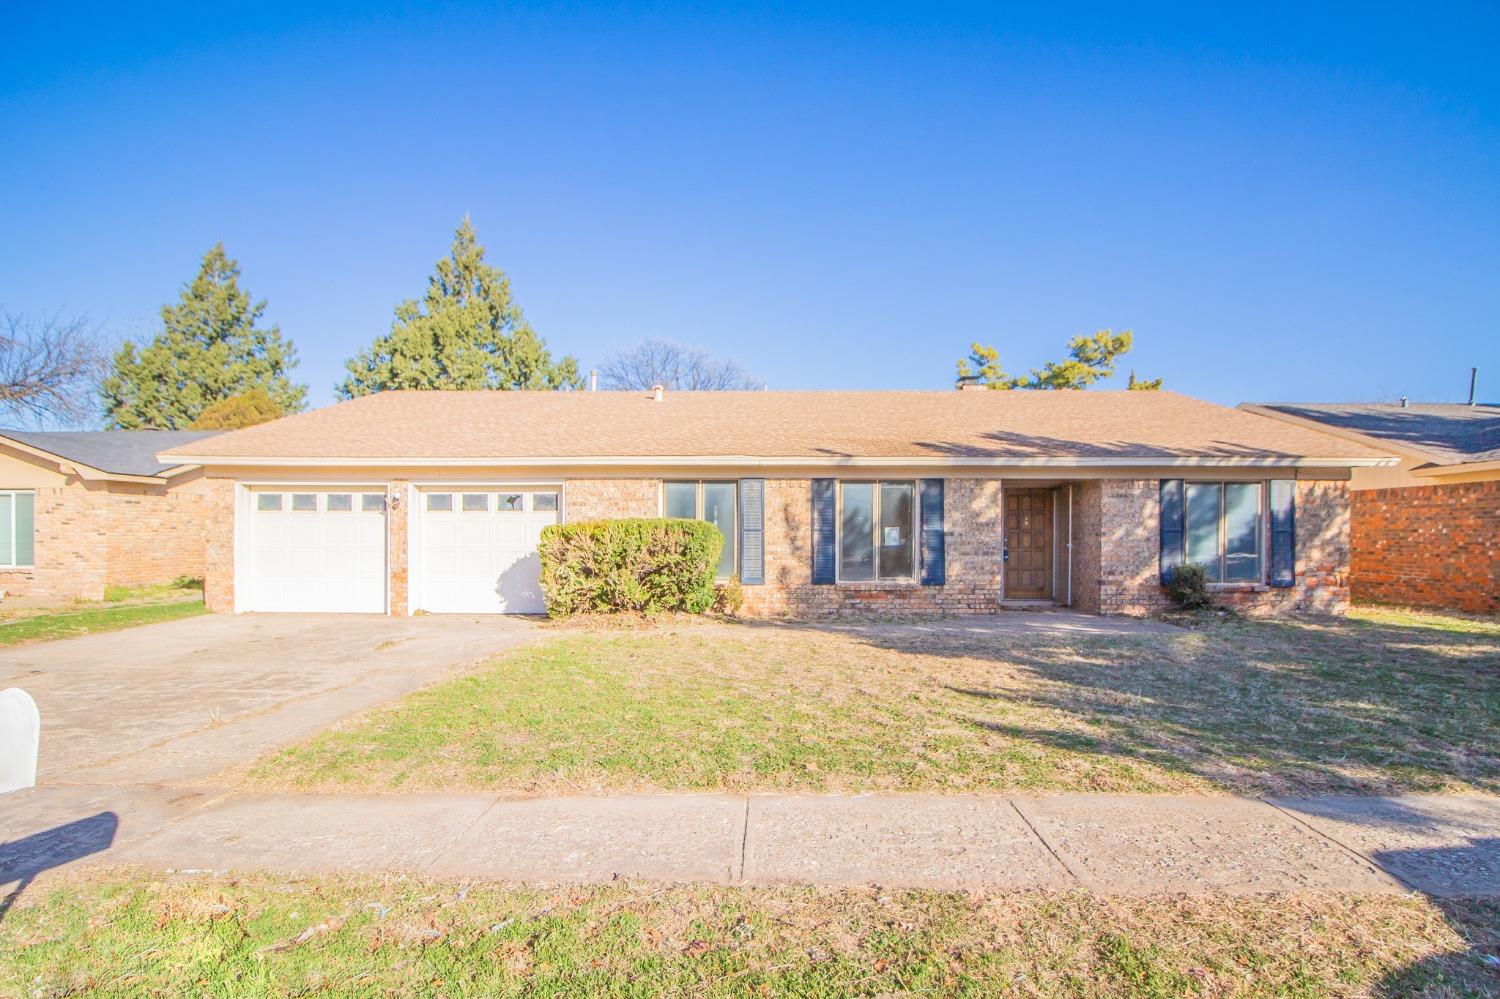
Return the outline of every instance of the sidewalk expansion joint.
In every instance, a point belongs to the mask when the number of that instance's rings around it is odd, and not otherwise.
[[[1415,892],[1420,890],[1402,877],[1376,863],[1368,856],[1308,822],[1293,811],[1269,799],[1259,798],[1258,800],[1286,816],[1299,826],[1311,832],[1347,855],[1368,866],[1373,870],[1389,878],[1404,890]]]
[[[1080,884],[1089,883],[1080,873],[1074,869],[1041,833],[1012,797],[1006,797],[1005,800],[1020,819],[1033,836],[1061,867],[1067,875],[1071,877]]]

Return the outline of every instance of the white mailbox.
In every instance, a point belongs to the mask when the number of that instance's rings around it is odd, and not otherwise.
[[[39,748],[40,720],[38,709],[32,697],[20,688],[10,688],[0,691],[0,794],[35,786]]]

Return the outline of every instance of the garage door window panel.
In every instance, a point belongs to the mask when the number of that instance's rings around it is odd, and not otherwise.
[[[462,511],[467,512],[487,512],[489,508],[489,494],[479,493],[477,494],[463,494],[461,503]]]
[[[282,494],[276,493],[258,493],[256,500],[256,507],[258,511],[270,512],[273,511],[281,511],[283,507],[283,498]]]
[[[451,512],[453,508],[453,494],[441,493],[428,493],[425,498],[425,507],[428,512]]]

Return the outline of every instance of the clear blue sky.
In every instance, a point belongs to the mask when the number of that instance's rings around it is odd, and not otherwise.
[[[1177,390],[1222,402],[1283,399],[1462,399],[1470,365],[1481,366],[1481,396],[1500,400],[1500,21],[1495,5],[1415,4],[1404,14],[1300,4],[1203,17],[1207,8],[994,9],[606,6],[303,9],[300,3],[8,10],[0,49],[0,304],[13,312],[87,314],[120,334],[145,335],[216,239],[242,263],[244,283],[297,345],[315,404],[329,402],[344,359],[387,328],[397,300],[417,295],[466,211],[539,333],[588,367],[610,350],[652,335],[676,338],[736,357],[775,388],[948,387],[970,340],[995,342],[1012,370],[1055,358],[1071,333],[1132,327],[1139,344],[1128,363]]]

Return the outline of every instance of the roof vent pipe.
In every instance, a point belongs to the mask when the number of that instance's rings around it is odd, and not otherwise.
[[[589,373],[589,382],[588,380],[589,391],[593,392],[598,390],[598,370],[591,370]]]
[[[663,385],[657,384],[652,387],[652,400],[655,402],[661,402],[664,398],[664,392],[665,390]]]
[[[1408,398],[1409,397],[1402,395],[1399,400],[1399,404],[1401,408],[1408,408],[1409,403]]]
[[[1477,367],[1471,367],[1471,378],[1470,382],[1468,404],[1471,406],[1475,405],[1475,399],[1477,376]]]

